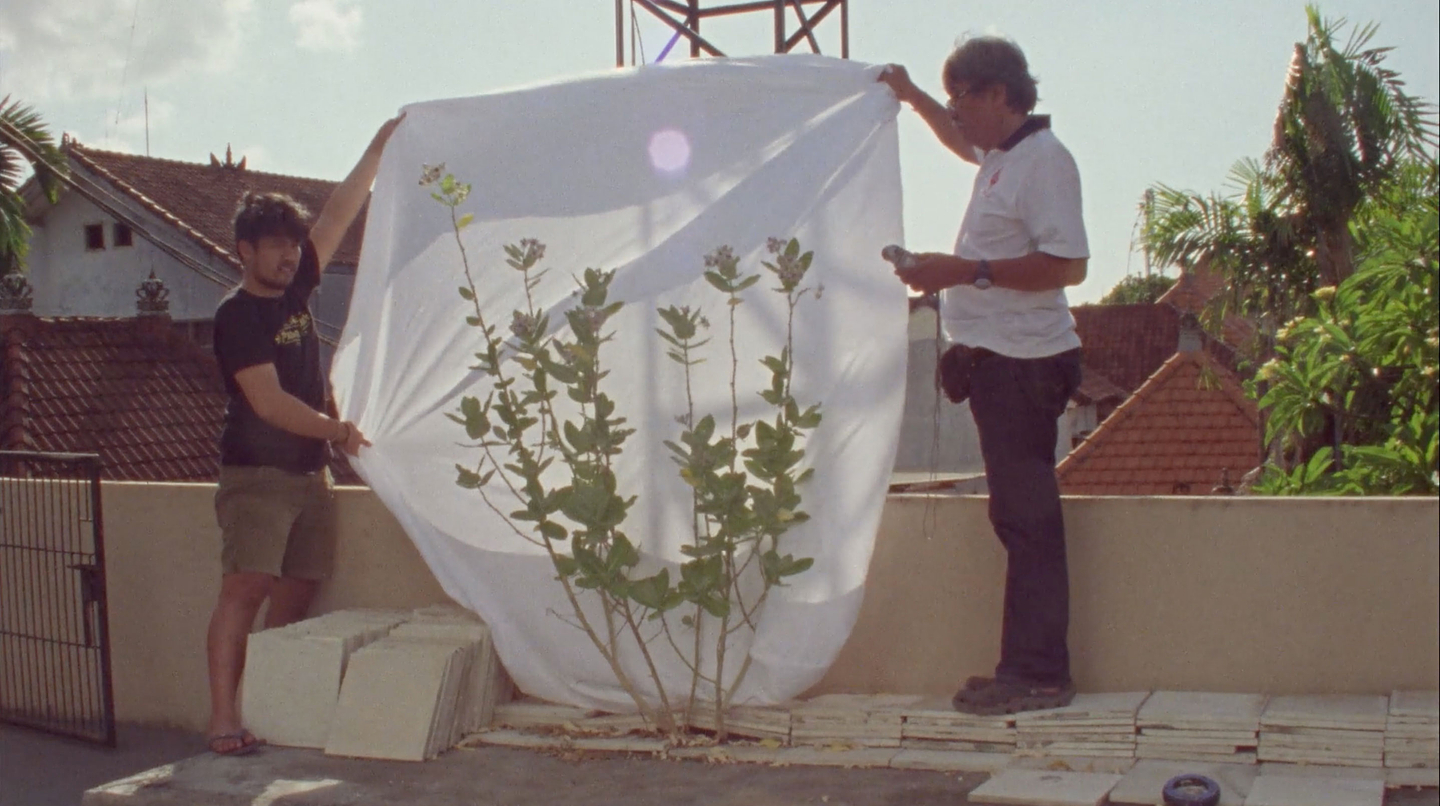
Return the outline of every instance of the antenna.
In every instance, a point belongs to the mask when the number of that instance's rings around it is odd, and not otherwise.
[[[820,49],[815,33],[816,27],[834,11],[839,10],[840,44],[841,58],[849,58],[849,0],[751,0],[747,2],[709,2],[705,0],[630,0],[631,52],[628,60],[635,65],[637,38],[637,6],[662,22],[672,30],[676,39],[682,36],[688,40],[692,59],[702,56],[725,57],[725,53],[701,35],[701,22],[706,19],[742,14],[769,13],[773,18],[775,54],[789,53],[802,42],[808,43],[812,52],[819,53]],[[627,60],[625,40],[625,0],[615,0],[616,67],[624,67]],[[798,20],[798,29],[790,30],[792,13]],[[806,7],[814,9],[807,14]]]
[[[146,156],[150,157],[149,117],[148,116],[148,85],[144,90],[144,118],[145,140]]]

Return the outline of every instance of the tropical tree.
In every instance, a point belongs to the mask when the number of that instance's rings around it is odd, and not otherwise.
[[[1362,226],[1355,226],[1357,271],[1335,287],[1325,287],[1314,293],[1315,315],[1294,319],[1279,330],[1275,357],[1264,365],[1250,386],[1269,415],[1267,436],[1281,446],[1288,459],[1268,469],[1257,490],[1274,493],[1434,494],[1440,491],[1440,385],[1436,385],[1440,354],[1440,173],[1434,160],[1411,163],[1356,212]]]
[[[1229,312],[1244,314],[1256,324],[1257,342],[1243,347],[1256,364],[1269,361],[1249,388],[1259,402],[1273,464],[1268,491],[1408,492],[1435,489],[1435,396],[1411,394],[1417,388],[1435,389],[1434,362],[1426,373],[1423,355],[1433,355],[1434,257],[1421,247],[1433,236],[1437,127],[1434,105],[1406,93],[1399,75],[1383,65],[1390,48],[1373,46],[1375,24],[1355,27],[1341,43],[1347,22],[1323,18],[1315,6],[1307,6],[1307,38],[1295,46],[1270,145],[1262,160],[1242,159],[1231,170],[1226,191],[1199,194],[1159,184],[1144,196],[1141,244],[1160,265],[1206,263],[1226,276],[1226,289],[1206,311],[1206,324],[1214,328]]]
[[[1373,23],[1354,28],[1343,46],[1338,45],[1346,20],[1325,20],[1316,6],[1307,6],[1307,40],[1296,44],[1276,120],[1273,140],[1263,160],[1244,159],[1232,168],[1226,193],[1197,194],[1160,184],[1145,196],[1142,241],[1153,257],[1162,263],[1191,264],[1203,259],[1229,276],[1231,293],[1222,302],[1261,320],[1262,327],[1313,311],[1311,294],[1320,287],[1336,285],[1354,273],[1354,241],[1350,228],[1357,209],[1408,162],[1430,160],[1438,140],[1434,105],[1406,93],[1399,74],[1383,66],[1390,48],[1370,45],[1378,27]]]
[[[21,266],[27,250],[30,229],[25,220],[25,207],[18,190],[29,172],[33,171],[40,187],[52,203],[58,200],[60,181],[66,170],[65,158],[39,115],[34,109],[7,95],[0,102],[0,275]]]
[[[1128,275],[1120,281],[1100,300],[1100,304],[1145,304],[1154,303],[1174,285],[1174,279],[1158,273],[1147,275]]]

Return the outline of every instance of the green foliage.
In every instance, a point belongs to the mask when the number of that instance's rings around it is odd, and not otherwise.
[[[30,229],[25,219],[25,205],[18,192],[27,167],[33,170],[41,189],[52,203],[58,200],[59,180],[66,172],[66,161],[40,116],[34,109],[7,95],[0,99],[0,274],[21,267],[27,251]]]
[[[1434,104],[1407,94],[1399,74],[1383,65],[1390,48],[1370,45],[1378,29],[1371,23],[1346,31],[1345,20],[1326,20],[1315,6],[1308,6],[1306,40],[1295,45],[1271,144],[1263,161],[1241,160],[1231,171],[1228,191],[1203,195],[1159,185],[1146,194],[1142,240],[1149,254],[1163,263],[1203,265],[1227,278],[1227,290],[1211,302],[1204,319],[1212,331],[1228,313],[1245,315],[1258,327],[1256,344],[1238,345],[1252,362],[1265,364],[1249,390],[1259,399],[1274,460],[1256,490],[1279,493],[1401,493],[1435,491],[1435,156],[1437,130]]]
[[[1438,140],[1434,105],[1406,93],[1399,75],[1383,65],[1390,48],[1370,46],[1377,29],[1374,23],[1353,28],[1344,45],[1339,44],[1346,20],[1325,20],[1315,6],[1308,6],[1306,40],[1296,44],[1277,117],[1273,141],[1263,160],[1243,159],[1232,168],[1225,192],[1200,194],[1159,184],[1146,194],[1142,243],[1160,263],[1195,265],[1203,263],[1227,275],[1230,293],[1219,300],[1210,320],[1232,311],[1255,318],[1264,332],[1296,316],[1312,314],[1311,294],[1321,287],[1336,285],[1354,272],[1356,250],[1350,224],[1368,198],[1393,180],[1407,163],[1430,160]]]
[[[1174,285],[1175,279],[1157,273],[1148,276],[1136,275],[1128,275],[1120,281],[1100,300],[1100,304],[1126,305],[1131,304],[1152,304]]]
[[[701,311],[675,306],[658,310],[667,354],[684,372],[687,403],[677,440],[664,442],[692,494],[692,540],[680,547],[687,559],[675,571],[644,555],[622,529],[636,497],[619,490],[614,470],[632,433],[605,387],[605,346],[614,339],[606,326],[624,303],[609,299],[613,273],[589,268],[576,280],[578,304],[564,313],[568,329],[556,330],[530,297],[541,276],[545,246],[530,238],[505,247],[507,266],[519,273],[526,292],[526,309],[513,311],[508,334],[486,320],[461,234],[473,219],[457,212],[472,190],[439,166],[425,168],[420,184],[434,187],[432,198],[449,209],[466,279],[457,292],[473,309],[466,323],[480,331],[484,347],[474,356],[493,387],[484,399],[467,395],[448,417],[462,426],[480,456],[473,467],[456,466],[456,484],[477,493],[523,539],[543,548],[551,559],[577,621],[645,716],[666,730],[676,730],[674,708],[658,676],[651,645],[660,635],[693,673],[688,714],[693,712],[700,683],[706,684],[723,735],[724,709],[749,667],[748,655],[729,687],[725,686],[725,651],[736,631],[753,628],[770,590],[811,567],[812,559],[781,552],[785,532],[806,520],[800,489],[813,472],[802,468],[806,435],[822,421],[818,404],[804,407],[792,397],[794,311],[810,288],[803,285],[813,257],[794,240],[771,239],[769,269],[788,305],[786,340],[780,354],[759,359],[771,374],[771,385],[759,393],[773,412],[748,423],[739,420],[735,313],[762,274],[744,274],[731,248],[722,246],[705,258],[705,280],[724,296],[728,310],[731,406],[729,431],[719,428],[715,415],[694,410],[691,372],[702,362],[710,324]],[[645,700],[620,658],[637,647],[660,699],[657,708]],[[701,653],[700,638],[706,618],[717,620],[714,651]],[[598,600],[604,624],[592,623],[581,604],[581,591]],[[502,513],[493,492],[509,491],[520,507]],[[690,630],[690,648],[682,648],[675,631]],[[689,610],[673,625],[666,615],[683,607]],[[658,631],[642,632],[645,623],[656,623]]]
[[[1295,318],[1279,332],[1276,356],[1263,367],[1251,389],[1267,386],[1259,403],[1268,414],[1267,439],[1279,440],[1300,458],[1289,471],[1272,468],[1256,489],[1270,493],[1429,494],[1440,492],[1437,464],[1440,402],[1437,398],[1437,366],[1440,362],[1440,314],[1437,309],[1437,287],[1440,283],[1440,213],[1437,203],[1436,163],[1412,164],[1366,203],[1354,230],[1361,257],[1359,271],[1337,287],[1320,289],[1313,295],[1315,315]],[[1324,443],[1306,458],[1306,447]]]

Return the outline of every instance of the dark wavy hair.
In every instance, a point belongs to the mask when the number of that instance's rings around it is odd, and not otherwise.
[[[261,238],[269,236],[284,236],[301,242],[307,237],[311,222],[310,213],[302,204],[291,197],[280,193],[262,193],[249,191],[242,197],[235,212],[234,221],[235,238],[237,243],[244,241],[254,244]]]
[[[948,56],[943,69],[943,80],[946,91],[954,96],[963,85],[972,91],[981,90],[997,84],[1006,87],[1008,106],[1016,112],[1030,113],[1037,103],[1037,80],[1030,74],[1027,61],[1019,46],[1009,39],[989,36],[967,38]]]

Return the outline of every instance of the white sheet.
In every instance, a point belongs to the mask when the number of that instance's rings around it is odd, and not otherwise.
[[[750,650],[755,660],[736,702],[773,703],[795,696],[819,680],[846,640],[859,607],[898,438],[905,384],[907,294],[877,253],[884,244],[902,241],[895,98],[866,65],[826,58],[789,56],[698,62],[623,71],[477,97],[417,103],[388,145],[374,189],[350,312],[331,373],[340,411],[372,440],[355,465],[406,530],[448,594],[486,619],[503,662],[523,691],[553,701],[620,711],[634,707],[587,638],[555,613],[573,620],[548,558],[500,524],[475,492],[456,487],[454,465],[474,462],[461,428],[445,417],[466,393],[484,398],[489,379],[469,368],[480,343],[455,288],[464,280],[447,212],[418,184],[422,163],[442,163],[475,191],[461,209],[477,219],[464,235],[488,316],[504,328],[523,300],[518,274],[504,265],[501,245],[533,236],[546,244],[549,273],[536,293],[556,324],[572,300],[573,276],[589,266],[617,269],[611,296],[628,304],[612,322],[617,340],[608,346],[609,390],[634,429],[617,472],[622,489],[640,495],[625,528],[651,564],[682,562],[690,496],[660,440],[676,438],[685,398],[679,366],[665,358],[655,308],[678,304],[704,308],[715,336],[696,382],[696,404],[728,429],[729,397],[723,298],[702,279],[703,256],[725,243],[742,257],[742,270],[766,273],[740,309],[741,418],[750,420],[766,410],[756,393],[770,381],[758,358],[778,351],[784,334],[783,300],[760,263],[768,236],[795,237],[815,253],[809,284],[823,284],[823,298],[802,303],[796,324],[798,369],[793,392],[802,403],[823,402],[824,420],[806,447],[817,474],[802,492],[812,520],[787,534],[782,551],[816,558],[814,567],[771,595]],[[687,693],[690,676],[661,639],[652,645],[671,695]],[[751,641],[742,635],[731,647],[727,678]],[[647,678],[633,653],[626,657],[639,681]]]

